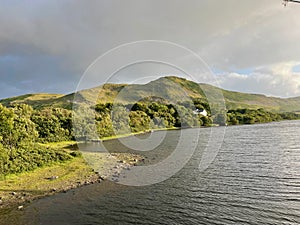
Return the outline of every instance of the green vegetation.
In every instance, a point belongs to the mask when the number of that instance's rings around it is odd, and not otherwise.
[[[48,141],[58,141],[70,139],[70,134],[71,127],[67,127],[70,114],[58,113],[61,110],[48,110],[49,118],[52,118],[52,123],[42,122],[39,120],[45,111],[40,112],[33,110],[30,106],[23,104],[16,104],[9,108],[0,105],[0,174],[4,175],[29,171],[41,166],[48,165],[54,162],[61,162],[71,159],[74,153],[71,154],[65,151],[51,147],[46,147],[38,143],[39,141],[43,142]],[[54,135],[57,138],[53,138]]]
[[[58,142],[62,141],[71,140],[73,135],[72,132],[72,114],[70,110],[63,109],[59,108],[46,108],[36,111],[32,116],[32,121],[36,124],[36,128],[39,135],[39,142]]]
[[[22,147],[15,149],[11,155],[7,154],[7,151],[4,149],[1,150],[0,163],[1,163],[0,168],[0,173],[4,175],[15,173],[20,173],[25,171],[29,171],[45,165],[49,165],[54,162],[62,162],[71,159],[72,155],[62,150],[47,148],[36,144],[31,146],[30,148]]]
[[[157,129],[170,128],[192,127],[199,126],[210,126],[212,122],[210,118],[200,115],[202,114],[196,115],[192,110],[196,105],[198,109],[204,109],[208,105],[196,99],[194,103],[181,102],[175,105],[152,100],[144,99],[134,104],[129,104],[125,105],[119,104],[115,106],[111,103],[101,104],[97,104],[95,108],[96,112],[96,122],[98,134],[100,138],[112,136],[116,134],[120,135]]]
[[[49,145],[45,145],[45,143],[68,141],[75,140],[75,137],[84,140],[94,139],[142,132],[154,129],[177,128],[183,127],[210,126],[212,121],[210,118],[199,115],[195,115],[190,107],[193,104],[185,102],[174,105],[163,102],[159,98],[157,102],[152,99],[145,99],[134,104],[118,104],[114,106],[112,103],[98,104],[95,107],[95,114],[87,116],[85,111],[72,115],[72,111],[64,108],[47,107],[34,109],[30,105],[13,103],[8,108],[0,104],[0,174],[4,175],[34,170],[39,167],[52,164],[54,162],[62,162],[67,161],[79,155],[75,152],[71,152]],[[97,136],[88,136],[90,127],[88,126],[96,120]],[[72,116],[82,123],[81,129],[74,131],[72,125]],[[194,102],[200,110],[208,106],[206,103],[198,99]],[[90,120],[87,125],[85,120],[79,115],[83,115]]]
[[[278,98],[269,98],[265,96],[223,91],[226,102],[231,108],[226,112],[212,112],[203,91],[210,94],[214,100],[218,97],[214,93],[218,88],[209,85],[196,83],[182,78],[174,77],[169,77],[156,80],[144,85],[105,84],[101,87],[85,90],[78,93],[74,102],[74,94],[67,95],[43,94],[33,94],[2,100],[0,106],[0,174],[4,175],[29,171],[54,163],[70,161],[80,155],[78,152],[64,149],[48,144],[54,142],[62,142],[76,140],[84,140],[103,139],[114,136],[119,136],[159,129],[166,129],[220,125],[229,125],[263,123],[288,119],[299,119],[300,115],[296,113],[278,112],[288,108],[300,109],[300,98],[295,98],[283,100]],[[91,102],[94,95],[98,96],[97,104],[92,108],[86,103]],[[119,96],[119,103],[113,103],[114,99],[123,88],[127,88],[125,93]],[[72,111],[72,104],[75,108],[80,104],[86,105],[78,110]],[[72,118],[77,121],[78,125],[75,130],[72,125]],[[159,93],[161,96],[149,96],[149,92]],[[87,115],[88,109],[93,109],[93,114]],[[96,124],[96,133],[91,132]],[[188,98],[182,98],[182,94],[187,94]],[[200,114],[204,109],[208,115]],[[258,108],[262,103],[266,108]],[[286,106],[293,101],[293,106]],[[184,93],[180,93],[179,89],[183,89]]]
[[[223,94],[228,111],[224,110],[217,112],[214,106],[220,105],[219,98],[220,89],[206,84],[200,84],[177,77],[169,77],[156,80],[144,85],[106,84],[100,87],[79,91],[74,99],[75,94],[64,95],[50,94],[32,94],[0,100],[0,183],[1,207],[19,203],[79,186],[88,183],[99,182],[99,177],[85,161],[75,146],[75,139],[87,141],[97,139],[107,140],[113,137],[121,137],[156,130],[201,127],[261,123],[284,120],[300,119],[300,114],[291,111],[300,111],[300,98],[283,99],[221,90]],[[101,176],[112,170],[114,165],[110,159],[104,155],[96,159],[101,168]],[[116,157],[122,161],[134,157],[126,154]],[[204,93],[210,94],[210,105]],[[73,127],[73,119],[77,122],[77,127]],[[91,104],[96,96],[97,98],[96,104]],[[95,124],[96,132],[92,132]],[[117,96],[118,103],[114,102]],[[84,157],[95,157],[89,155]]]
[[[124,88],[128,89],[128,94],[119,99],[122,104],[134,104],[137,96],[140,99],[144,99],[148,97],[150,92],[153,90],[160,94],[167,99],[181,99],[182,95],[179,89],[186,93],[189,98],[196,99],[205,99],[205,93],[210,93],[212,97],[209,102],[213,102],[218,98],[213,94],[217,91],[223,94],[227,110],[233,110],[242,108],[253,109],[257,109],[262,108],[268,111],[276,112],[280,113],[285,112],[293,112],[300,111],[300,97],[292,98],[282,98],[268,97],[263,95],[243,93],[224,90],[218,88],[207,84],[200,84],[178,77],[171,76],[169,77],[160,78],[147,84],[143,85],[132,84],[128,85],[124,84],[107,84],[97,87],[81,91],[76,94],[72,93],[67,95],[51,94],[34,94],[24,95],[17,97],[0,100],[3,105],[9,106],[13,103],[22,104],[22,103],[30,105],[35,109],[50,108],[48,107],[71,109],[74,102],[74,95],[80,103],[85,102],[92,102],[95,97],[97,97],[97,103],[105,104],[114,101],[120,92]]]
[[[83,185],[87,183],[97,182],[99,175],[97,175],[85,161],[82,157],[76,157],[63,163],[53,163],[49,165],[35,169],[34,171],[18,173],[19,174],[12,174],[5,176],[5,179],[0,179],[0,194],[2,202],[0,205],[0,209],[3,207],[10,207],[14,205],[18,205],[23,204],[24,201],[29,201],[44,196],[53,194]],[[60,148],[65,148],[71,144],[64,141],[64,143],[59,145]],[[54,176],[58,179],[48,179]],[[51,144],[52,147],[57,147],[59,146]]]
[[[286,120],[300,119],[300,115],[295,113],[279,113],[281,114],[266,111],[263,109],[254,110],[252,109],[238,109],[236,110],[229,110],[227,113],[227,121],[228,125],[249,124],[262,123],[266,123],[275,121]]]

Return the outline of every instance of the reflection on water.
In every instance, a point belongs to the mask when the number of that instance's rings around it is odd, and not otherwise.
[[[222,147],[214,162],[203,172],[199,172],[198,167],[205,143],[200,143],[193,157],[183,169],[171,178],[161,183],[143,187],[133,187],[120,185],[107,181],[100,184],[91,185],[36,201],[30,205],[23,211],[22,220],[19,224],[152,224],[300,224],[300,144],[299,140],[300,128],[300,121],[288,121],[284,122],[258,125],[228,127]],[[167,137],[171,139],[179,131],[173,131]],[[160,158],[159,151],[155,153],[155,158]],[[203,135],[210,130],[202,129]],[[110,145],[116,146],[119,144],[111,142]]]

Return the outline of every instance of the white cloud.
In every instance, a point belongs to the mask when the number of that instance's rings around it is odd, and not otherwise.
[[[243,92],[265,94],[270,96],[287,97],[294,97],[300,95],[300,73],[294,72],[292,70],[294,66],[300,64],[295,62],[289,62],[285,63],[281,63],[268,66],[264,67],[257,68],[254,72],[248,75],[244,74],[232,73],[222,74],[218,75],[219,81],[220,86],[224,88],[229,90],[233,90]]]
[[[286,8],[282,6],[280,1],[260,0],[228,0],[224,1],[216,0],[191,0],[187,2],[180,0],[168,0],[164,1],[156,0],[147,1],[143,0],[75,1],[44,0],[42,1],[1,1],[0,14],[0,57],[15,56],[19,58],[27,58],[25,67],[22,60],[15,60],[12,70],[6,65],[0,63],[0,75],[3,81],[15,85],[19,90],[23,87],[19,84],[24,80],[31,80],[35,81],[37,76],[41,76],[51,87],[56,87],[53,91],[65,92],[65,88],[60,88],[61,82],[72,83],[76,82],[90,63],[99,56],[114,47],[129,42],[146,39],[153,39],[171,41],[187,47],[196,52],[213,68],[228,72],[237,71],[238,69],[263,67],[267,65],[290,61],[300,61],[300,13],[299,5],[290,5]],[[277,82],[279,75],[274,72],[269,74],[261,72],[246,78],[252,82],[268,80],[272,83]],[[52,59],[47,62],[39,63],[42,57]],[[33,87],[42,87],[40,81],[36,81]],[[270,93],[270,89],[265,92],[262,86],[259,90],[263,93]],[[8,94],[0,90],[0,97]],[[242,79],[234,78],[235,82],[241,82]],[[36,64],[41,65],[38,70]],[[44,67],[45,74],[41,73]],[[292,89],[295,94],[297,89]],[[246,89],[251,91],[250,86]],[[12,90],[11,95],[15,94]]]

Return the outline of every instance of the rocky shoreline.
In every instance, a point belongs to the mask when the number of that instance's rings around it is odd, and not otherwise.
[[[32,194],[26,191],[15,191],[8,193],[10,194],[4,197],[0,196],[0,209],[10,208],[14,207],[20,210],[24,208],[24,205],[33,201],[34,200],[38,199],[58,193],[65,193],[70,190],[81,187],[81,186],[88,185],[96,183],[100,183],[103,179],[102,177],[96,174],[94,175],[96,176],[91,176],[87,179],[82,181],[76,181],[76,183],[72,184],[67,184],[63,186],[57,187],[47,191],[40,195]]]
[[[81,174],[82,171],[74,171],[79,173],[74,179],[69,179],[65,176],[61,176],[54,174],[47,176],[50,173],[46,173],[39,179],[43,179],[42,183],[49,183],[40,191],[33,191],[29,189],[10,189],[13,191],[6,191],[0,190],[0,216],[2,211],[9,209],[14,209],[23,210],[26,205],[33,201],[44,197],[53,195],[59,193],[65,193],[71,190],[87,185],[95,184],[108,179],[112,181],[117,182],[120,174],[125,168],[129,170],[131,166],[136,166],[140,163],[143,162],[143,158],[141,156],[129,153],[102,153],[101,157],[97,159],[101,162],[100,167],[95,169],[92,164],[92,168],[88,165],[90,171]],[[11,182],[7,178],[7,183]],[[31,171],[30,173],[35,173],[35,171]],[[36,187],[38,190],[39,188],[37,185]],[[45,167],[44,170],[48,170]]]

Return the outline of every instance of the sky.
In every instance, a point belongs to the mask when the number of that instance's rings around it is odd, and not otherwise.
[[[280,0],[190,0],[186,1],[170,0],[93,0],[87,1],[81,0],[30,0],[26,1],[6,0],[0,0],[0,99],[23,94],[40,92],[55,93],[70,93],[76,90],[86,71],[100,56],[106,54],[121,45],[146,40],[155,40],[173,43],[188,49],[197,54],[214,73],[220,87],[230,90],[264,94],[269,96],[286,97],[300,96],[300,16],[300,4],[290,4],[285,8]],[[156,76],[173,75],[184,76],[180,70],[168,65],[146,62],[123,67],[111,81],[123,83],[136,81],[144,83],[152,73]],[[108,76],[105,71],[98,67],[97,79],[91,80],[90,85],[95,86],[107,81]],[[111,57],[119,58],[117,50]],[[128,50],[131,55],[138,54],[133,50]],[[198,70],[199,76],[205,77],[200,74],[203,70]],[[118,63],[112,60],[111,64]],[[164,54],[162,49],[159,54]],[[182,58],[186,57],[183,53]]]

